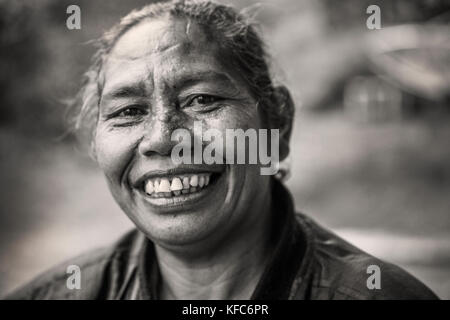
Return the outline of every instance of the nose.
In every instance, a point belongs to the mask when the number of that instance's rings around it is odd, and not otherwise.
[[[171,134],[180,124],[180,120],[178,116],[173,113],[165,112],[154,115],[145,125],[145,131],[142,139],[139,144],[138,149],[139,153],[144,156],[158,155],[163,156],[170,156],[171,151],[177,141],[171,141]]]

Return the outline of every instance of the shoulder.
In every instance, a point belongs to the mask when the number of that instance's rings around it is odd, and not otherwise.
[[[134,254],[132,249],[139,237],[137,230],[133,230],[125,235],[117,242],[107,247],[92,250],[63,262],[39,275],[28,283],[12,292],[4,298],[10,300],[41,300],[50,299],[54,300],[71,299],[94,299],[98,298],[105,285],[105,281],[110,277],[119,276],[117,275],[108,275],[113,269],[117,270],[121,269],[113,266],[120,264],[125,265]],[[75,288],[69,288],[68,283],[74,281],[72,276],[79,271],[80,278],[79,289]]]
[[[410,300],[437,299],[436,295],[422,283],[406,271],[395,265],[379,259],[359,249],[328,230],[322,227],[309,218],[302,214],[297,214],[296,219],[302,230],[305,230],[309,248],[310,270],[309,274],[311,298],[316,299],[389,299],[395,300],[406,299]]]

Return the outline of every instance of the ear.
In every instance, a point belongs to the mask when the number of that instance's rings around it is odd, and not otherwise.
[[[295,107],[290,93],[288,89],[284,86],[276,86],[274,93],[274,102],[276,103],[275,107],[277,111],[273,113],[277,115],[272,115],[271,120],[271,127],[274,129],[279,129],[280,137],[279,145],[280,149],[279,151],[280,161],[284,160],[289,154],[290,149],[289,146],[292,129]]]

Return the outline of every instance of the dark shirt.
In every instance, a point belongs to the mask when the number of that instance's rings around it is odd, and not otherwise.
[[[261,300],[290,299],[302,300],[309,299],[437,299],[436,295],[423,284],[401,268],[373,257],[350,244],[331,232],[323,228],[303,214],[295,213],[292,198],[282,184],[274,180],[272,188],[272,229],[271,238],[275,249],[251,298]],[[133,230],[124,236],[116,243],[110,247],[90,252],[60,265],[38,277],[30,283],[6,297],[8,299],[156,299],[160,280],[160,275],[156,261],[153,243],[138,230]],[[66,284],[69,275],[66,271],[68,265],[78,265],[81,271],[81,289],[68,289]],[[381,289],[369,289],[367,285],[368,274],[366,269],[373,264],[380,268]]]

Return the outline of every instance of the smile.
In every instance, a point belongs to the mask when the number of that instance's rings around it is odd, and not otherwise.
[[[174,176],[170,176],[147,179],[144,184],[144,192],[149,196],[153,198],[167,198],[179,196],[182,194],[190,194],[198,192],[203,189],[208,187],[211,179],[212,173],[203,173],[199,174],[189,174]]]
[[[156,170],[150,171],[144,174],[133,183],[135,189],[145,202],[149,204],[160,213],[177,211],[181,208],[184,210],[189,210],[199,206],[205,201],[214,199],[218,193],[222,193],[217,189],[224,184],[219,181],[224,181],[226,169],[226,165],[197,165],[185,166],[164,170]]]

